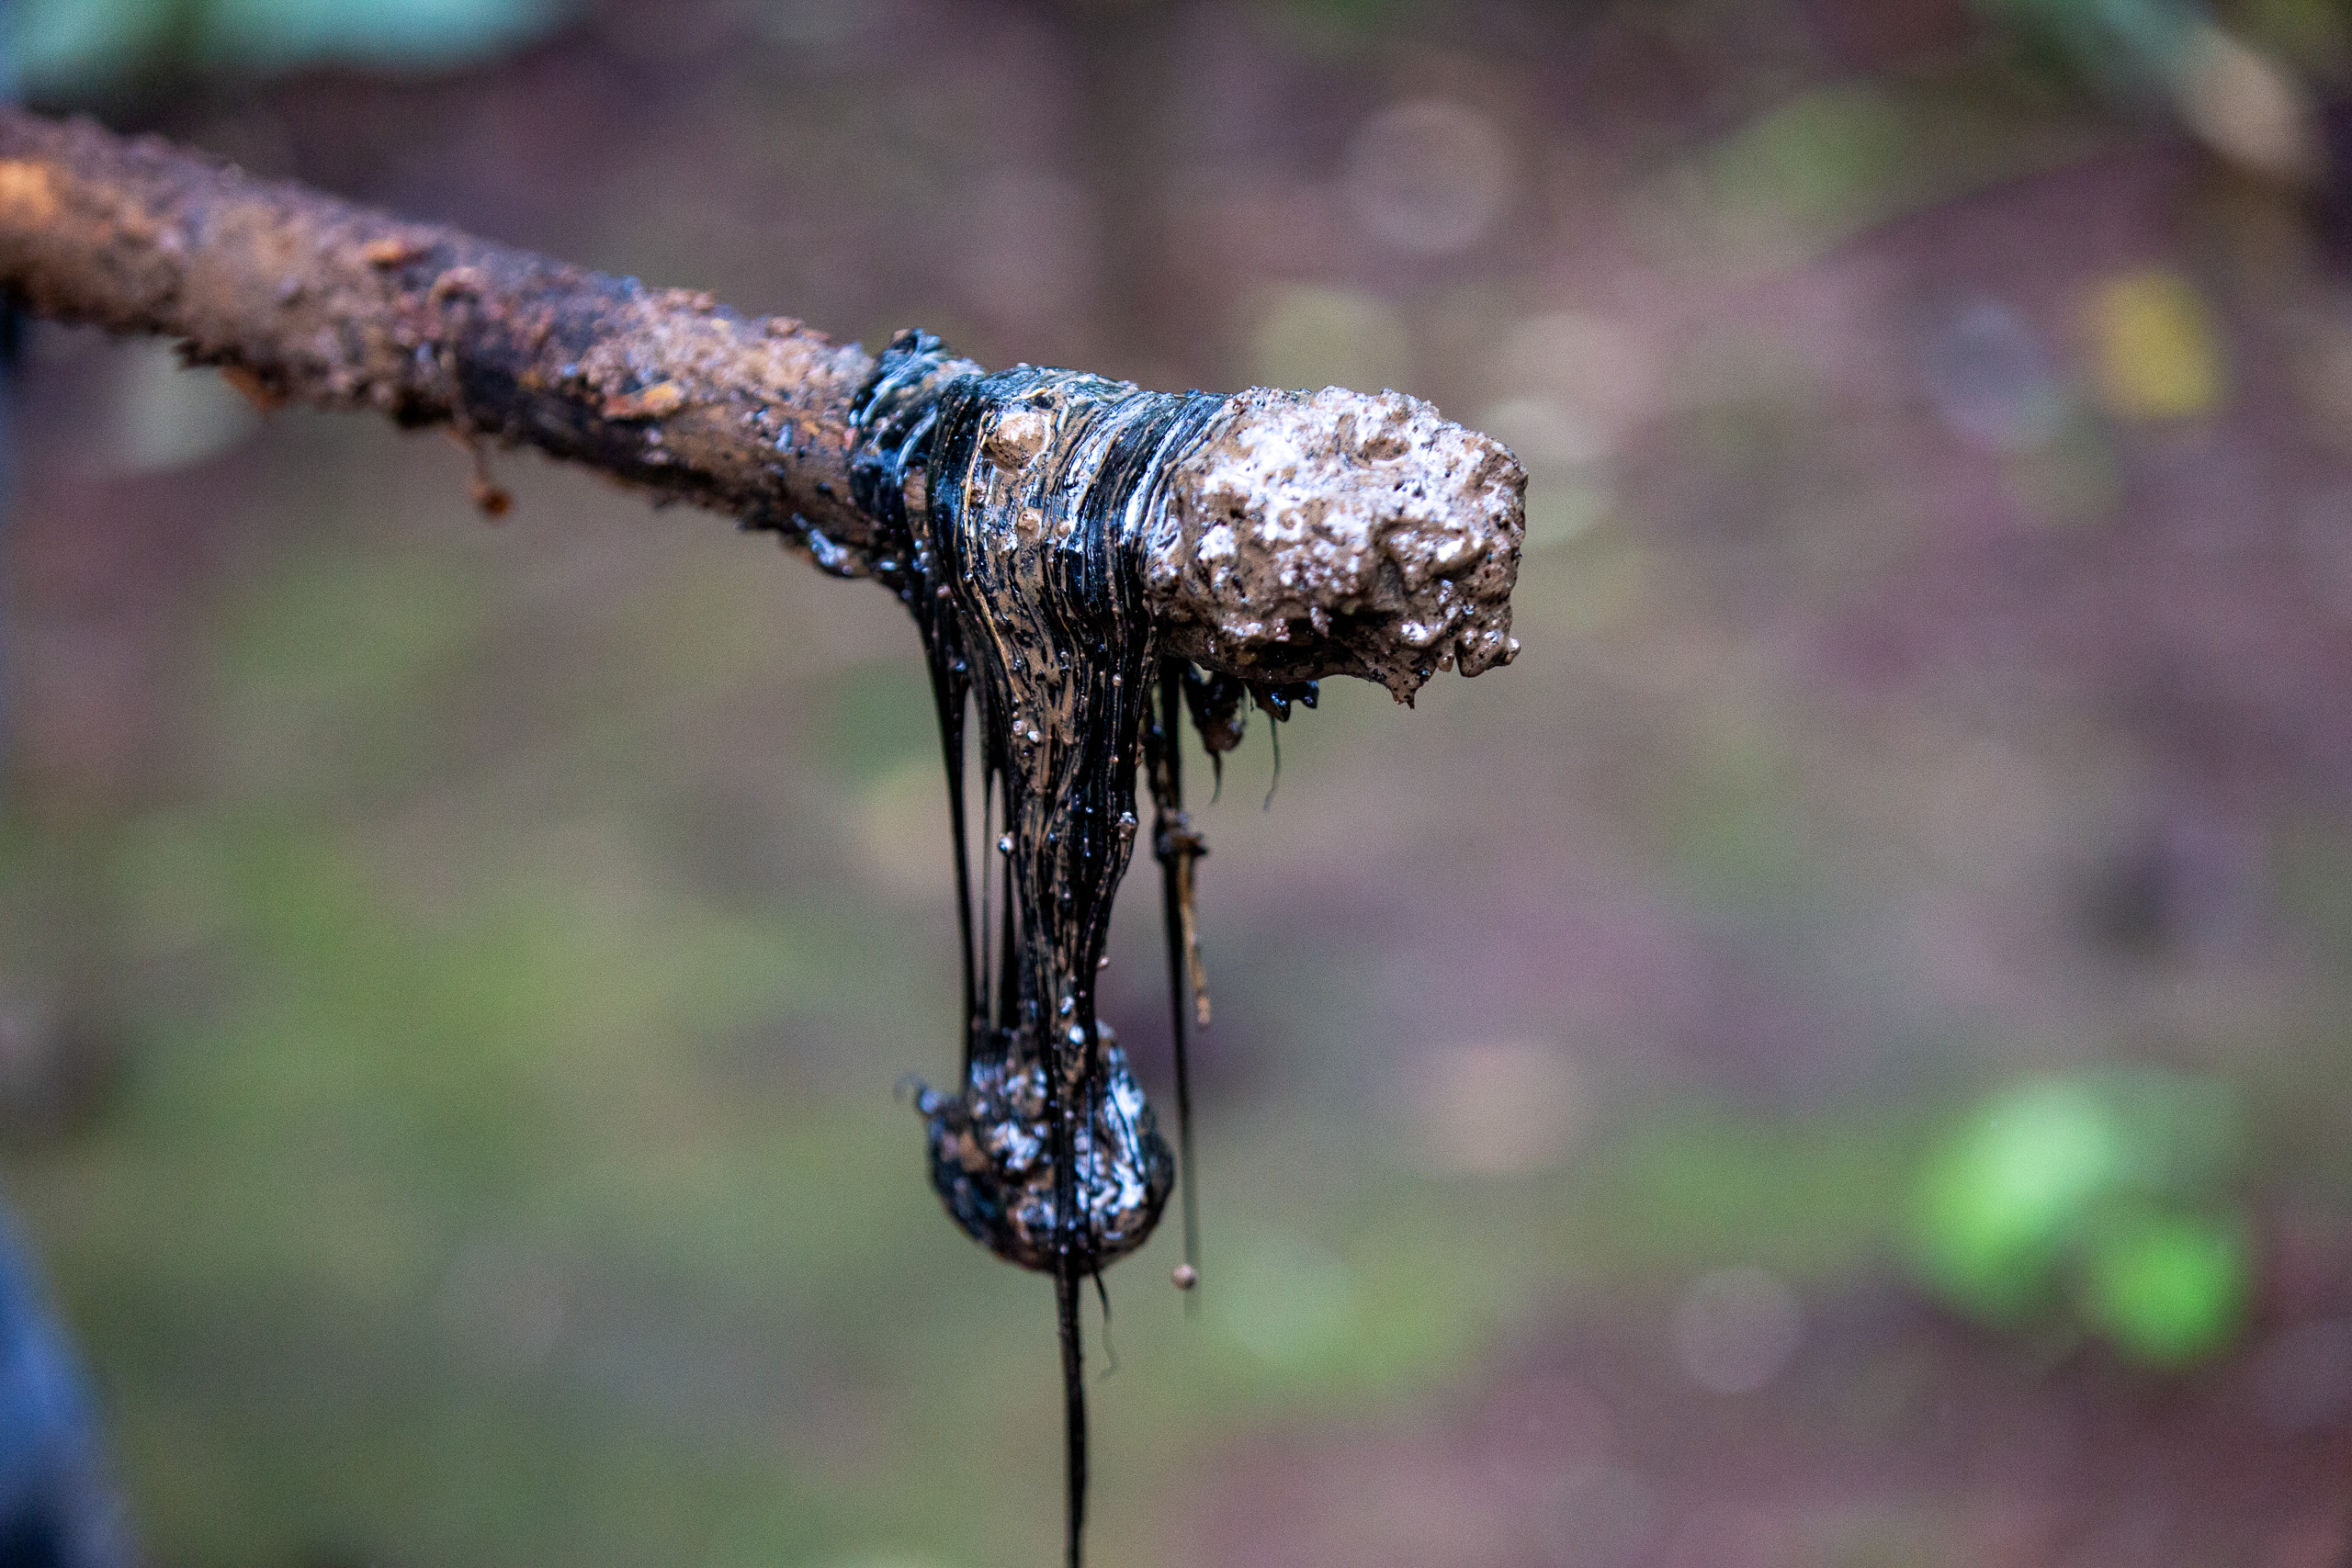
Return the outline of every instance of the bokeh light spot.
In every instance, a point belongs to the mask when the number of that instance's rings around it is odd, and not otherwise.
[[[2166,420],[2194,417],[2212,412],[2223,396],[2225,378],[2221,343],[2208,307],[2193,283],[2175,272],[2151,268],[2111,277],[2093,291],[2084,315],[2095,352],[2098,381],[2102,401],[2113,414],[2131,419]]]
[[[1409,1086],[1426,1157],[1438,1169],[1466,1174],[1505,1176],[1530,1174],[1555,1167],[1573,1151],[1586,1125],[1586,1099],[1573,1058],[1560,1046],[1531,1042],[1471,1042],[1443,1050],[1411,1068]]]
[[[1785,1281],[1764,1269],[1739,1265],[1702,1274],[1677,1305],[1671,1325],[1675,1347],[1686,1374],[1704,1390],[1724,1394],[1752,1393],[1767,1385],[1785,1369],[1802,1343],[1803,1314],[1796,1293]]]
[[[2214,150],[2247,168],[2276,178],[2299,179],[2315,172],[2324,161],[2314,132],[2315,115],[2301,86],[2271,59],[2219,28],[2204,24],[2195,29],[2181,63],[2176,90],[2184,120]]]
[[[1392,106],[1367,121],[1351,140],[1344,162],[1342,186],[1350,210],[1365,234],[1400,251],[1419,255],[1447,255],[1465,251],[1486,236],[1503,207],[1512,175],[1512,150],[1489,118],[1470,107],[1446,99],[1420,99]]]
[[[1984,298],[1960,308],[1932,336],[1924,356],[1923,376],[1930,399],[1947,427],[1963,440],[1998,451],[2013,451],[2041,445],[2055,433],[2067,413],[2067,400],[2040,341],[2016,310],[2004,301]]]

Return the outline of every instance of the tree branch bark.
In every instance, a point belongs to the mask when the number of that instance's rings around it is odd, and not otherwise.
[[[37,315],[180,338],[190,362],[221,367],[261,399],[381,412],[407,427],[435,424],[591,467],[663,500],[686,500],[778,533],[836,575],[867,575],[903,542],[851,495],[858,396],[876,370],[873,357],[789,318],[745,319],[696,291],[652,288],[245,174],[168,143],[0,107],[0,287]],[[1510,658],[1509,594],[1517,571],[1524,474],[1509,452],[1407,397],[1325,391],[1312,395],[1256,391],[1232,398],[1205,440],[1170,461],[1160,513],[1136,524],[1151,613],[1168,646],[1212,668],[1262,682],[1349,673],[1381,680],[1402,697],[1449,665],[1472,673]]]

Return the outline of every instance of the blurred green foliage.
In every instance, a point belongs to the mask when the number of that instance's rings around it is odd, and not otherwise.
[[[2211,1356],[2232,1343],[2239,1326],[2249,1287],[2250,1263],[2246,1241],[2235,1219],[2225,1214],[2166,1213],[2131,1206],[2092,1229],[2086,1239],[2082,1311],[2086,1324],[2133,1359],[2160,1366],[2187,1365]]]
[[[2224,1350],[2234,1339],[2251,1286],[2252,1262],[2229,1189],[2241,1160],[2243,1134],[2230,1092],[2209,1081],[2143,1069],[2034,1080],[2005,1089],[1967,1115],[1939,1144],[1917,1182],[1909,1224],[1912,1261],[1928,1288],[1951,1305],[1980,1320],[2009,1328],[2097,1333],[2131,1359],[2159,1366],[2184,1366]]]
[[[1789,97],[1710,143],[1667,179],[1660,196],[1694,227],[1683,231],[1750,253],[1749,265],[1764,271],[1823,254],[1871,227],[2073,156],[2087,130],[2006,75],[1967,73],[1834,83]]]
[[[2222,7],[2224,20],[2254,42],[2303,69],[2339,76],[2346,64],[2346,51],[2352,42],[2352,11],[2335,0],[2237,0]]]
[[[2168,81],[2200,26],[2222,25],[2255,45],[2303,70],[2340,74],[2347,42],[2352,42],[2352,15],[2335,0],[2228,0],[2211,8],[2194,0],[1976,0],[1978,11],[2010,32],[2030,53],[2116,97],[2143,98]]]
[[[2131,96],[2143,96],[2166,78],[2205,11],[2192,0],[1978,0],[1979,10],[2012,29],[2031,49],[2107,91]]]
[[[334,61],[376,67],[447,67],[482,58],[546,30],[572,9],[569,0],[23,0],[14,8],[11,49],[22,88],[38,99],[72,99],[97,93],[124,77],[161,69],[221,65],[270,70]]]

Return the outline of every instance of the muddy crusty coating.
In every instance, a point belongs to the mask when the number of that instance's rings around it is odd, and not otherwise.
[[[1255,389],[1228,400],[1212,434],[1185,454],[1166,481],[1167,504],[1148,520],[1143,538],[1146,588],[1170,650],[1271,685],[1339,672],[1379,681],[1404,701],[1436,672],[1453,667],[1471,676],[1515,657],[1509,603],[1523,539],[1524,470],[1513,455],[1491,438],[1445,421],[1430,404],[1392,390],[1373,396],[1330,387],[1313,393]]]

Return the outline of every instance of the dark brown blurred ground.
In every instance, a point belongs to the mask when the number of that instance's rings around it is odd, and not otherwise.
[[[1204,1485],[1197,1560],[1237,1564],[1474,1564],[1786,1568],[1816,1563],[2136,1564],[2202,1562],[2278,1568],[2340,1568],[2346,1556],[2352,1450],[2339,1415],[2314,1421],[2297,1395],[2352,1373],[2352,1329],[2335,1317],[2322,1334],[2281,1335],[2248,1363],[2184,1387],[2092,1356],[2041,1366],[1883,1292],[1866,1292],[1822,1304],[1811,1344],[1766,1393],[1728,1399],[1696,1389],[1634,1313],[1561,1327],[1527,1344],[1488,1384],[1417,1417],[1335,1439],[1274,1432],[1241,1447]]]

